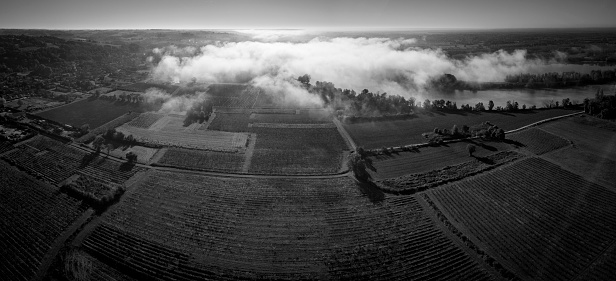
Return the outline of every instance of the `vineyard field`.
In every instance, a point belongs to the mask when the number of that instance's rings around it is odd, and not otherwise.
[[[339,152],[347,148],[345,143],[338,131],[334,128],[311,128],[307,129],[289,128],[280,129],[276,128],[259,128],[253,127],[250,131],[257,134],[256,149],[268,149],[291,150],[303,150],[308,151],[321,148],[328,152]]]
[[[44,179],[49,182],[55,184],[59,183],[76,173],[87,175],[102,180],[120,184],[142,169],[135,167],[129,169],[123,168],[122,164],[104,158],[103,155],[87,160],[87,153],[52,139],[39,135],[19,145],[17,150],[11,152],[3,155],[3,159],[12,164],[18,166],[34,176]]]
[[[402,175],[402,176],[375,181],[378,187],[385,191],[404,194],[408,193],[412,193],[453,181],[460,180],[466,177],[477,174],[523,157],[524,156],[513,151],[502,151],[483,157],[476,157],[471,160],[459,164],[446,166],[439,169],[432,170],[427,172]]]
[[[133,103],[123,103],[106,101],[106,100],[97,99],[95,100],[82,100],[60,107],[36,114],[39,116],[64,124],[68,124],[78,128],[85,124],[89,125],[90,129],[94,129],[116,118],[129,112],[141,112],[145,110],[138,105]]]
[[[301,150],[287,150],[265,149],[259,149],[254,152],[249,170],[250,173],[279,174],[312,174],[335,173],[339,171],[342,160],[341,161],[342,153],[333,154],[323,149],[314,148],[309,151]]]
[[[58,193],[56,188],[32,179],[27,175],[0,161],[0,216],[0,274],[3,280],[31,280],[40,266],[45,255],[52,247],[55,239],[61,235],[86,209],[81,202],[62,193]]]
[[[263,128],[251,127],[251,131],[256,134],[256,143],[249,170],[256,173],[270,173],[281,174],[283,170],[284,173],[297,174],[313,174],[319,172],[325,172],[330,173],[338,171],[340,168],[341,159],[343,151],[347,149],[346,144],[338,132],[336,128],[305,128],[301,129],[293,128]]]
[[[160,150],[156,148],[152,148],[141,146],[131,146],[127,148],[121,146],[109,151],[110,155],[123,159],[126,159],[126,154],[131,152],[137,155],[137,162],[142,163],[149,163],[152,157]],[[102,149],[100,154],[106,154],[106,149]]]
[[[582,115],[547,123],[540,126],[541,129],[572,141],[575,147],[581,150],[602,158],[606,158],[616,162],[616,149],[613,148],[616,141],[616,125],[612,122],[595,118],[590,116]]]
[[[248,132],[248,127],[250,114],[232,113],[222,113],[215,113],[215,118],[211,122],[208,128],[210,130],[222,131],[233,132]]]
[[[528,128],[518,132],[508,135],[507,138],[515,142],[519,145],[533,153],[539,155],[564,147],[570,144],[568,141],[556,135],[547,132],[541,129],[532,127],[534,128]]]
[[[168,166],[173,166],[193,169],[213,171],[240,172],[245,160],[245,154],[241,153],[229,153],[209,151],[185,149],[181,148],[169,148],[158,161],[157,164]]]
[[[476,151],[473,155],[476,157],[484,157],[497,152],[511,150],[513,147],[503,142],[477,141],[465,141],[449,143],[445,146],[431,147],[423,147],[413,151],[405,151],[386,154],[382,154],[371,157],[373,160],[373,166],[377,169],[377,173],[371,172],[372,178],[379,179],[392,178],[408,174],[419,173],[442,168],[446,166],[463,163],[473,159],[468,155],[467,146],[472,143],[476,146]]]
[[[204,130],[182,131],[161,131],[151,130],[126,126],[117,127],[117,131],[124,133],[126,135],[132,135],[140,142],[158,145],[172,146],[197,149],[221,151],[243,151],[247,144],[248,138],[248,134],[244,133],[238,133]]]
[[[412,196],[380,199],[380,203],[375,204],[348,178],[321,180],[249,179],[217,178],[194,175],[155,172],[136,186],[134,192],[120,202],[116,209],[104,215],[102,222],[83,242],[83,249],[101,261],[115,261],[119,267],[133,269],[134,275],[165,280],[303,279],[360,279],[383,280],[401,279],[468,280],[493,280],[487,271],[446,236],[422,207],[418,199]]]
[[[146,113],[142,113],[140,116],[135,119],[127,123],[128,126],[132,126],[134,127],[147,129],[161,118],[164,116],[164,115],[147,112]]]
[[[438,112],[426,114],[424,113],[418,114],[411,118],[375,121],[379,119],[371,119],[367,121],[343,122],[344,127],[358,146],[362,146],[367,149],[407,145],[428,142],[421,134],[431,132],[436,128],[445,128],[451,130],[454,124],[460,128],[464,125],[472,126],[487,121],[500,127],[507,131],[514,129],[548,118],[565,115],[578,112],[573,110],[557,109],[551,109],[549,110],[531,110],[513,113],[499,112],[470,112],[460,111],[456,113],[442,113]]]
[[[257,113],[250,117],[253,123],[272,123],[295,124],[313,124],[332,123],[332,116],[324,112],[309,111],[305,111],[298,114],[259,114]]]
[[[94,129],[93,128],[86,134],[75,140],[81,143],[90,142],[94,140],[97,135],[105,133],[107,130],[115,128],[124,124],[138,117],[140,115],[137,113],[127,113],[116,118]]]
[[[589,182],[577,175],[564,170],[549,162],[538,158],[530,158],[472,179],[434,189],[428,192],[433,200],[439,202],[450,218],[450,222],[456,222],[464,226],[472,236],[471,240],[485,244],[487,251],[503,264],[512,265],[518,269],[508,268],[521,276],[534,280],[572,280],[595,261],[600,254],[616,241],[616,207],[613,203],[616,199],[616,194],[601,186]],[[607,280],[613,276],[603,276],[599,279]]]

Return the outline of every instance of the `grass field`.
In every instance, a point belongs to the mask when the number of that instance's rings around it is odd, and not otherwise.
[[[89,125],[90,129],[94,129],[130,111],[139,112],[144,111],[140,106],[133,103],[125,103],[113,102],[97,99],[95,100],[82,100],[60,107],[36,114],[42,117],[64,124],[68,124],[75,127],[80,127],[85,124]]]
[[[34,180],[27,175],[8,165],[4,162],[0,161],[0,216],[0,267],[0,275],[2,280],[30,280],[34,277],[46,254],[52,247],[55,239],[84,212],[85,208],[80,201],[58,192],[56,188]]]
[[[457,222],[457,226],[467,229],[475,243],[479,243],[500,262],[507,265],[523,279],[536,280],[572,280],[587,267],[592,265],[602,252],[616,241],[616,207],[613,203],[616,199],[616,194],[598,185],[590,183],[579,176],[564,170],[549,162],[538,158],[530,158],[469,180],[435,189],[429,192],[433,200],[438,201],[448,215],[451,222]],[[614,276],[600,276],[600,279],[607,280]]]
[[[368,149],[379,148],[384,146],[389,147],[428,142],[421,135],[422,133],[431,132],[436,128],[445,128],[451,130],[454,124],[460,128],[464,125],[472,126],[487,121],[492,123],[507,131],[521,127],[544,119],[578,112],[573,110],[557,109],[549,110],[530,110],[516,113],[496,112],[474,112],[456,111],[456,113],[445,113],[437,112],[425,114],[426,113],[417,114],[415,117],[398,120],[394,119],[389,119],[382,121],[366,121],[350,123],[343,123],[344,127],[351,136],[357,145]]]
[[[237,172],[241,172],[241,170],[245,160],[245,154],[241,153],[230,153],[210,151],[196,150],[177,148],[169,148],[164,154],[156,163],[162,165],[180,167],[192,169],[214,171]]]
[[[112,211],[104,216],[101,224],[82,243],[87,252],[108,264],[131,269],[135,276],[165,280],[201,280],[268,279],[291,280],[305,279],[384,280],[416,279],[455,280],[490,280],[488,273],[447,237],[424,210],[416,197],[385,198],[377,196],[370,198],[354,182],[347,178],[325,180],[245,179],[217,178],[194,175],[154,172]]]
[[[373,160],[373,166],[377,169],[376,173],[370,172],[374,179],[379,179],[392,178],[408,174],[425,172],[451,165],[459,164],[474,159],[468,155],[467,147],[470,143],[476,145],[476,151],[473,155],[477,157],[484,157],[497,152],[511,150],[512,146],[503,142],[496,142],[475,140],[473,141],[464,141],[452,143],[436,147],[423,147],[413,151],[406,151],[387,154],[382,154],[371,157]]]

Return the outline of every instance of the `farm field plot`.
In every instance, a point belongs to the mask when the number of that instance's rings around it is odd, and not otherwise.
[[[306,128],[302,129],[292,128],[261,128],[251,127],[251,131],[257,135],[254,153],[252,157],[251,164],[249,171],[261,173],[274,173],[279,174],[283,171],[294,174],[312,174],[318,172],[336,172],[340,167],[341,159],[343,150],[348,149],[345,142],[335,128]]]
[[[153,148],[141,146],[132,146],[128,147],[119,147],[108,152],[113,156],[124,159],[126,159],[126,153],[132,152],[137,155],[137,161],[140,163],[148,163],[150,160],[159,150],[158,148]],[[101,149],[101,155],[105,155],[107,151],[106,149]]]
[[[315,149],[309,151],[301,150],[286,150],[264,149],[255,150],[252,159],[249,171],[251,173],[280,174],[312,174],[335,173],[339,171],[342,160],[342,153],[336,153],[333,154],[323,149]]]
[[[60,107],[36,114],[39,116],[64,124],[68,124],[72,126],[79,127],[85,124],[89,125],[92,130],[118,117],[131,111],[136,112],[140,112],[144,110],[138,105],[131,103],[126,103],[112,102],[98,99],[96,100],[82,100]]]
[[[542,155],[543,158],[553,163],[557,164],[563,168],[582,176],[589,181],[597,183],[616,191],[616,187],[614,183],[616,167],[616,161],[608,158],[605,158],[601,155],[596,155],[578,147],[571,147],[561,150],[552,152]]]
[[[312,113],[306,111],[299,114],[259,114],[257,113],[250,117],[252,123],[272,123],[295,124],[313,124],[332,123],[332,119],[333,117],[326,114]]]
[[[392,178],[408,174],[425,172],[451,165],[459,164],[474,159],[468,155],[467,146],[472,143],[476,145],[476,151],[473,155],[477,157],[484,157],[497,152],[511,150],[514,147],[502,142],[474,141],[464,141],[446,144],[445,146],[433,147],[422,147],[415,151],[406,151],[388,154],[383,154],[371,157],[373,160],[373,166],[377,169],[377,173],[371,172],[372,178],[379,179]]]
[[[245,160],[245,154],[241,153],[230,153],[209,151],[185,149],[181,148],[169,148],[157,162],[157,164],[180,167],[204,170],[224,171],[229,172],[241,172],[242,166]]]
[[[614,266],[616,263],[616,252],[613,246],[611,250],[607,252],[601,257],[589,268],[587,273],[582,275],[579,280],[598,281],[602,280],[606,280],[611,277],[616,276],[616,267]]]
[[[79,151],[42,136],[38,136],[34,138],[46,140],[40,141],[35,140],[31,142],[27,142],[22,145],[17,146],[18,149],[5,154],[2,158],[8,162],[25,170],[29,173],[38,177],[43,178],[51,183],[58,183],[71,176],[79,167],[82,159],[85,154]],[[52,144],[48,146],[43,146],[45,142]]]
[[[64,230],[80,216],[85,210],[80,201],[60,193],[52,186],[34,180],[27,175],[0,161],[0,218],[0,274],[3,280],[29,280],[34,277],[45,255],[52,247],[55,239],[62,234]]]
[[[539,127],[547,131],[565,138],[573,142],[573,146],[562,150],[544,154],[543,158],[557,164],[566,169],[584,177],[588,180],[602,185],[609,188],[615,188],[614,183],[614,171],[616,171],[616,134],[616,130],[610,130],[609,125],[615,126],[613,123],[583,115],[544,124]]]
[[[44,98],[36,97],[37,98],[32,97],[28,98],[17,99],[7,102],[6,106],[21,110],[31,111],[32,110],[41,110],[62,105],[64,104],[64,102],[56,101]],[[21,101],[22,105],[19,105],[18,101]]]
[[[108,129],[112,129],[122,125],[138,117],[140,115],[136,112],[132,112],[120,116],[94,129],[93,128],[86,134],[75,140],[77,142],[83,143],[86,142],[93,141],[96,135],[105,133]]]
[[[81,271],[81,280],[102,281],[135,281],[137,280],[121,272],[106,264],[85,252],[80,250],[75,250],[73,255],[77,256],[77,259],[87,265],[88,270]],[[68,279],[74,276],[67,276],[66,272],[61,273],[62,280],[72,280]]]
[[[173,93],[179,86],[150,83],[149,83],[140,82],[132,84],[123,86],[119,89],[134,92],[144,92],[149,89],[152,88],[156,88],[161,89],[169,93]]]
[[[211,122],[208,128],[210,130],[224,131],[231,132],[248,132],[248,127],[250,114],[232,113],[219,113],[215,113],[215,118]]]
[[[164,116],[164,115],[147,112],[141,114],[135,119],[127,123],[127,126],[132,126],[134,127],[147,129],[148,128]]]
[[[167,280],[304,279],[357,279],[389,280],[410,278],[415,279],[456,280],[491,280],[491,276],[463,251],[450,241],[421,206],[415,197],[382,198],[381,203],[375,204],[366,197],[350,178],[323,180],[247,179],[219,178],[157,171],[135,186],[135,190],[121,201],[116,209],[104,215],[102,222],[82,243],[88,253],[103,261],[116,261],[120,267],[132,268],[136,275]]]
[[[616,130],[612,128],[616,125],[612,122],[597,119],[586,115],[581,115],[540,125],[540,128],[546,131],[562,137],[573,142],[574,146],[602,158],[606,158],[616,162]]]
[[[434,189],[428,193],[434,201],[438,201],[449,217],[451,222],[456,222],[467,229],[475,243],[480,242],[486,246],[486,250],[502,263],[514,267],[509,269],[520,276],[525,276],[532,280],[572,280],[593,262],[605,249],[615,242],[616,236],[616,193],[598,185],[588,182],[581,177],[539,158],[530,158],[472,179]],[[612,276],[604,276],[605,281]]]
[[[121,184],[126,181],[136,173],[140,171],[144,171],[146,169],[138,167],[130,166],[125,164],[112,161],[99,156],[88,163],[85,167],[81,167],[77,172],[80,174],[89,176],[103,181],[112,183]]]
[[[257,134],[256,149],[268,149],[291,150],[308,150],[321,148],[327,151],[338,152],[347,149],[345,142],[335,128],[311,128],[307,129],[287,128],[283,129],[263,128],[252,127],[250,131]]]
[[[0,141],[0,154],[11,150],[15,148],[14,147],[11,143],[4,141]]]
[[[84,162],[87,153],[64,144],[58,141],[39,135],[19,145],[17,150],[7,153],[3,157],[6,161],[19,167],[31,174],[45,179],[54,184],[59,183],[76,173],[87,175],[102,180],[121,184],[129,178],[135,173],[144,169],[135,167],[129,169],[121,164],[104,158],[100,156],[95,158],[88,162]]]
[[[369,121],[362,122],[358,121],[351,123],[343,122],[344,127],[358,146],[362,146],[367,149],[379,148],[384,146],[389,147],[428,142],[420,134],[433,131],[434,127],[451,129],[456,124],[459,128],[463,125],[471,126],[487,121],[492,123],[507,131],[514,129],[545,119],[578,112],[574,110],[554,109],[549,110],[538,110],[516,113],[494,112],[467,112],[461,111],[457,114],[449,113],[448,114],[436,112],[429,116],[423,113],[415,115],[416,117],[399,120]]]
[[[538,128],[528,128],[508,135],[507,138],[516,142],[522,144],[523,148],[537,155],[540,155],[566,146],[570,144],[568,141],[558,136]]]
[[[181,131],[158,131],[132,127],[123,125],[116,130],[127,135],[133,135],[138,141],[152,144],[179,147],[208,150],[236,152],[244,150],[247,144],[248,138],[248,134],[244,133],[239,133],[203,130]]]

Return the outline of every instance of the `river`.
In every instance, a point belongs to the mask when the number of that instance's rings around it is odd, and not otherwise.
[[[458,107],[463,104],[469,104],[473,106],[479,102],[483,102],[486,107],[488,106],[488,101],[491,100],[495,103],[495,107],[500,106],[504,107],[507,101],[517,101],[521,108],[524,104],[528,106],[535,105],[539,108],[543,107],[544,102],[548,102],[551,100],[558,101],[560,104],[563,98],[568,98],[573,102],[582,103],[585,98],[591,98],[595,96],[598,88],[602,88],[605,94],[615,94],[615,88],[614,84],[606,84],[604,85],[593,85],[580,87],[561,89],[527,89],[505,90],[486,90],[474,92],[470,91],[457,91],[453,93],[432,93],[429,98],[430,100],[437,99],[449,100],[456,103]],[[417,102],[423,102],[422,99]]]

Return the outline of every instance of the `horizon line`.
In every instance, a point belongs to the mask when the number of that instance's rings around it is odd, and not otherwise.
[[[248,28],[240,27],[227,27],[223,28],[219,27],[211,28],[32,28],[0,27],[0,30],[36,30],[59,31],[74,31],[125,30],[146,31],[150,30],[173,31],[181,31],[185,30],[196,31],[237,31],[256,30],[307,31],[395,31],[452,31],[477,30],[475,31],[486,30],[577,30],[600,29],[616,29],[616,26],[606,27],[608,26],[599,26],[595,27],[507,27],[489,28],[467,27],[317,27],[287,28],[265,27]]]

